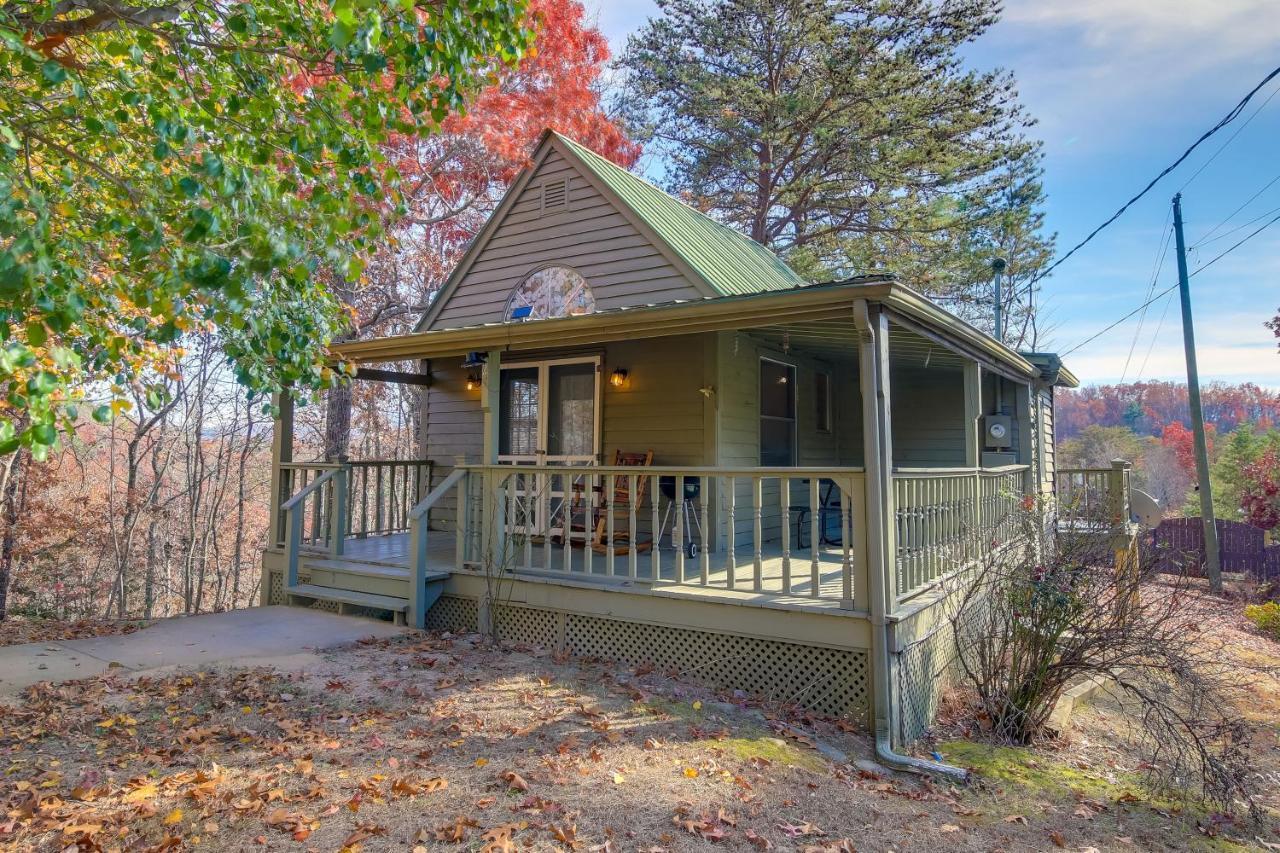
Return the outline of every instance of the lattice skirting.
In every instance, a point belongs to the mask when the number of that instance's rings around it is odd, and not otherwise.
[[[795,703],[831,717],[865,713],[868,699],[869,658],[864,651],[811,646],[760,638],[577,614],[551,609],[505,604],[494,606],[493,619],[499,638],[507,642],[527,643],[583,657],[607,659],[635,666],[647,664],[720,689],[735,689],[773,701]]]
[[[898,731],[894,732],[894,743],[899,746],[910,743],[923,735],[934,721],[943,693],[956,682],[957,670],[955,635],[950,623],[944,622],[930,634],[898,652],[896,669],[897,679],[896,691]]]

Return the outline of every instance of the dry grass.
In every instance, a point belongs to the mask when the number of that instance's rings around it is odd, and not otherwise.
[[[1104,784],[1100,767],[1073,768],[1077,751],[1035,755],[1015,774],[1015,757],[988,763],[992,778],[963,792],[907,777],[885,777],[830,762],[801,739],[785,736],[783,722],[802,725],[856,759],[869,754],[867,738],[829,721],[779,718],[657,673],[622,669],[603,662],[560,660],[532,649],[493,649],[476,636],[417,635],[393,641],[369,642],[321,657],[301,671],[227,670],[126,679],[108,677],[33,690],[11,706],[0,706],[0,758],[5,769],[0,845],[15,850],[249,849],[330,851],[343,849],[684,851],[697,849],[872,850],[1223,849],[1258,832],[1223,823],[1208,837],[1189,813],[1176,813],[1124,781]],[[1091,738],[1090,722],[1087,716],[1075,738]]]

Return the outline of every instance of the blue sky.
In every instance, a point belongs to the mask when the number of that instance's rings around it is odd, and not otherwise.
[[[1086,235],[1216,121],[1280,61],[1280,3],[1267,0],[1006,0],[1004,19],[967,52],[975,68],[1005,67],[1015,72],[1024,105],[1040,122],[1032,131],[1045,142],[1048,228],[1057,232],[1062,251]],[[1259,93],[1243,116],[1204,145],[1111,228],[1057,270],[1046,282],[1042,314],[1052,328],[1047,344],[1064,352],[1140,305],[1147,297],[1173,193],[1182,188],[1188,244],[1194,244],[1280,172],[1280,93],[1196,177],[1189,179],[1280,85],[1280,79]],[[1272,333],[1261,324],[1280,307],[1280,222],[1191,280],[1201,378],[1280,387],[1280,359]],[[1141,379],[1186,379],[1176,290],[1161,324],[1166,299],[1150,306],[1135,346],[1139,316],[1067,357],[1068,364],[1088,383]],[[583,0],[618,54],[627,36],[657,10],[651,0]],[[1280,206],[1280,179],[1188,256],[1193,270],[1267,220],[1221,238],[1221,234]],[[1177,281],[1171,248],[1157,279],[1156,292]]]

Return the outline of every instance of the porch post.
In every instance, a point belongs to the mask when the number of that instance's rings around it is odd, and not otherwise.
[[[894,667],[894,657],[891,653],[889,616],[897,602],[896,550],[894,545],[895,511],[893,497],[892,452],[888,363],[888,318],[881,310],[872,311],[864,298],[854,301],[854,320],[859,339],[859,375],[862,405],[865,475],[865,546],[867,551],[868,581],[867,600],[871,624],[872,726],[878,742],[892,743]]]
[[[279,546],[287,536],[281,507],[292,493],[292,471],[282,470],[282,464],[293,462],[294,405],[292,396],[286,391],[273,394],[273,404],[278,413],[273,425],[271,466],[270,513],[272,536],[271,546]]]
[[[502,490],[498,472],[486,466],[482,477],[481,538],[480,553],[476,556],[485,571],[496,569],[495,560],[501,560],[505,552],[505,494]],[[500,446],[501,366],[502,350],[490,350],[482,370],[481,401],[483,420],[482,463],[487,466],[497,465]]]
[[[969,468],[980,468],[981,452],[981,432],[980,423],[982,412],[981,387],[981,366],[975,361],[965,361],[963,369],[965,417],[965,466]]]

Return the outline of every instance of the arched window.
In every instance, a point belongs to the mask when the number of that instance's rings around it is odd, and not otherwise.
[[[589,314],[595,311],[595,300],[589,285],[575,270],[562,266],[547,266],[534,271],[524,278],[513,290],[508,300],[505,314],[506,320],[546,319]]]

